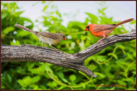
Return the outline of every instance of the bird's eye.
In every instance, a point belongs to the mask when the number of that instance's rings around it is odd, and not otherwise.
[[[62,37],[65,38],[65,36]]]
[[[85,27],[89,30],[89,26]]]

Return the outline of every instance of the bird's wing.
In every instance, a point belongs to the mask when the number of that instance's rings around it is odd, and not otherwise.
[[[94,32],[98,32],[102,31],[109,30],[115,27],[116,24],[108,24],[106,25],[96,25],[93,29]]]
[[[43,35],[41,36],[47,37],[53,39],[58,39],[58,37],[56,33],[52,33],[44,32],[39,32],[38,35]]]

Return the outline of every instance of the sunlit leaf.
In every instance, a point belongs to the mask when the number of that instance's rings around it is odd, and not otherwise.
[[[135,24],[136,22],[136,20],[134,20],[129,23],[131,24]]]
[[[43,9],[44,12],[48,7],[47,4]]]
[[[40,76],[36,76],[32,78],[32,83],[38,82],[40,80]]]
[[[6,34],[14,30],[14,27],[10,26],[11,27],[8,27],[2,31],[4,31],[4,34]]]
[[[75,81],[76,80],[76,76],[74,75],[70,75],[69,78],[71,81]]]

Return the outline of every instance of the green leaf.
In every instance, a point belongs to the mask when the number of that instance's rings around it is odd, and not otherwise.
[[[133,56],[132,58],[132,54],[128,53],[127,52],[127,57],[132,60],[134,61]]]
[[[10,75],[8,74],[7,73],[7,77],[10,83],[11,83],[12,79]]]
[[[38,85],[34,85],[33,88],[33,90],[38,90],[39,86],[38,88]]]
[[[110,55],[114,57],[116,59],[118,59],[117,55],[113,53],[109,53],[108,55]]]
[[[84,73],[80,71],[77,71],[84,76],[89,79],[89,77]]]
[[[102,79],[106,77],[107,76],[101,73],[95,72],[93,72],[97,75],[98,79]]]
[[[47,86],[52,87],[53,87],[52,84],[52,82],[48,82],[47,85]]]
[[[116,54],[113,54],[113,56],[115,59],[119,59],[118,58]]]
[[[120,44],[119,48],[124,49],[125,49],[125,46],[121,45]]]
[[[136,71],[132,71],[133,74],[136,75]]]
[[[19,80],[21,79],[17,80],[17,81],[22,87],[26,87],[26,86],[23,81],[24,80]]]
[[[56,13],[54,11],[52,12],[49,13],[51,14]]]
[[[51,72],[49,73],[53,73],[52,69],[47,65],[45,66],[45,70]]]
[[[24,12],[25,11],[19,11],[15,13],[17,16],[18,16]]]
[[[92,23],[93,23],[97,24],[98,18],[98,17],[93,14],[87,12],[86,14],[90,17]]]
[[[11,27],[8,27],[2,31],[4,31],[4,34],[6,34],[14,30],[14,27],[10,26]]]
[[[44,90],[47,89],[46,86],[42,85],[39,86],[39,87]]]
[[[32,68],[34,69],[29,69],[29,71],[33,74],[39,74],[38,69],[36,68]]]
[[[106,61],[107,60],[107,56],[104,56],[98,55],[96,60],[102,62],[102,61]]]
[[[31,40],[35,40],[39,41],[38,37],[36,35],[32,34],[29,36]]]
[[[116,81],[118,82],[118,84],[126,86],[126,83],[124,81],[120,80]]]
[[[10,41],[10,44],[13,45],[20,45],[20,43],[17,39],[14,44],[13,41]]]
[[[74,75],[70,75],[69,78],[71,81],[75,81],[76,80],[76,76]]]
[[[29,85],[31,84],[32,80],[33,79],[29,76],[25,77],[23,80],[24,84],[28,86]]]
[[[2,14],[1,15],[1,19],[7,18],[6,17],[10,14],[6,12]]]
[[[47,4],[43,9],[44,12],[48,7]]]
[[[19,36],[23,37],[31,34],[31,33],[27,31],[22,30],[18,32],[17,36]]]
[[[54,81],[53,80],[52,85],[53,87],[57,87],[57,83]]]
[[[33,22],[29,18],[21,17],[19,18],[20,21],[23,21],[23,24],[24,22],[26,23],[27,22],[27,23],[31,23],[31,26],[30,25],[28,26],[29,29],[33,28],[34,25],[33,25]],[[27,21],[25,22],[25,21]]]
[[[40,76],[36,76],[32,78],[32,83],[35,83],[39,81],[40,80]]]
[[[56,11],[56,13],[60,18],[61,16],[61,15],[59,11]]]
[[[57,73],[60,78],[61,79],[65,82],[69,82],[64,78],[64,74],[61,72],[57,72]]]
[[[105,7],[102,9],[103,11],[107,9],[107,7]]]
[[[136,22],[136,20],[134,20],[129,23],[131,24],[135,24]]]
[[[115,90],[116,87],[112,87],[108,90]]]
[[[46,3],[46,1],[42,1],[42,3]]]

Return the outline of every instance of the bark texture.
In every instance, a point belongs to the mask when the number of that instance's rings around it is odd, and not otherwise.
[[[118,42],[130,41],[131,40],[136,39],[136,29],[134,29],[130,32],[125,34],[114,35],[110,36],[105,39],[103,39],[101,43],[96,43],[87,48],[86,49],[74,54],[71,54],[65,53],[61,51],[53,49],[42,47],[28,45],[12,46],[1,46],[1,56],[2,62],[13,62],[30,61],[47,62],[52,64],[67,68],[70,68],[81,71],[88,75],[95,77],[97,76],[93,73],[93,72],[83,65],[84,64],[84,60],[89,57],[100,51],[106,47],[110,45],[114,44]]]

